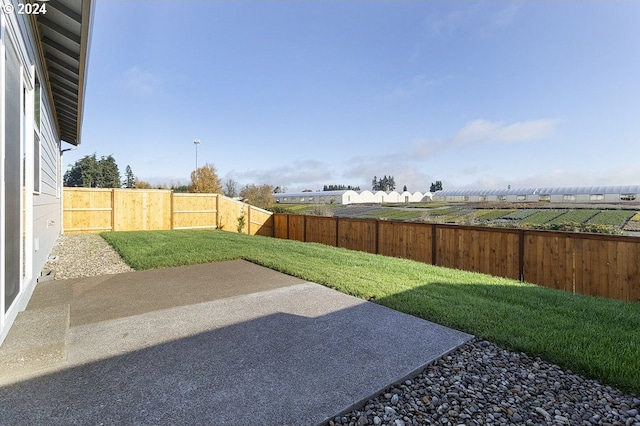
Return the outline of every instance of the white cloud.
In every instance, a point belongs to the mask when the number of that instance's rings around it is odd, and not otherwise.
[[[448,145],[461,145],[479,143],[506,142],[524,142],[543,139],[549,136],[558,125],[558,121],[549,119],[519,122],[507,125],[480,119],[468,123],[452,137],[444,143]]]
[[[515,176],[497,175],[493,173],[484,173],[469,181],[463,173],[459,174],[453,173],[444,182],[444,186],[448,189],[489,189],[506,188],[510,185],[513,188],[548,187],[567,187],[637,185],[640,174],[640,165],[634,164],[623,164],[619,167],[595,172],[586,166],[572,169],[558,168],[547,170],[540,170],[527,175]]]
[[[301,189],[321,189],[323,185],[332,183],[334,173],[330,164],[315,160],[299,160],[291,164],[278,166],[267,169],[250,170],[241,172],[233,171],[229,172],[227,176],[239,181],[243,184],[269,184],[284,187],[289,191]]]
[[[423,160],[431,158],[446,150],[462,146],[468,146],[482,144],[505,143],[518,143],[539,141],[550,137],[559,125],[559,120],[545,119],[518,122],[507,124],[479,119],[468,123],[450,137],[442,140],[434,140],[424,139],[413,142],[410,147],[410,152],[418,159]]]
[[[158,85],[162,80],[150,72],[143,71],[137,66],[133,66],[122,73],[120,80],[120,85],[132,94],[140,96],[149,96],[153,95]]]

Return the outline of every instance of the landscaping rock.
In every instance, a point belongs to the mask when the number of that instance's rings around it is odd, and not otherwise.
[[[459,425],[493,424],[526,425],[627,425],[640,426],[640,399],[570,372],[542,360],[506,350],[488,341],[474,340],[433,363],[413,379],[388,388],[379,396],[367,402],[365,416],[368,424],[378,425],[387,424],[395,426],[402,421],[405,425],[422,424]],[[360,411],[345,415],[353,426],[360,420]]]

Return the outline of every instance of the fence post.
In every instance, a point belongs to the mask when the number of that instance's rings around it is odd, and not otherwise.
[[[115,222],[115,189],[111,189],[111,230],[112,232],[116,231]]]
[[[520,230],[519,233],[519,279],[520,281],[524,281],[524,253],[525,247],[524,243],[525,237],[525,232],[524,230]]]
[[[432,224],[432,265],[436,265],[437,263],[437,239],[436,235],[437,231],[437,224],[433,223],[435,224]]]
[[[215,225],[216,229],[219,229],[220,227],[220,220],[219,201],[219,194],[216,194],[215,197],[215,206],[216,212],[215,221]]]
[[[170,195],[170,229],[173,230],[174,228],[174,192],[175,191],[171,190]]]
[[[307,216],[308,215],[303,215],[303,242],[307,242],[306,235]]]
[[[339,247],[339,224],[340,218],[336,218],[335,229],[335,235],[336,233],[335,242],[335,247]]]

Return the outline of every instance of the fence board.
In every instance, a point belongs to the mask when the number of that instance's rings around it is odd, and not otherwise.
[[[219,211],[218,218],[218,225],[220,229],[231,232],[238,232],[239,222],[240,217],[244,215],[244,224],[241,229],[241,233],[248,233],[249,226],[247,217],[248,205],[232,199],[224,197],[220,197],[218,201],[218,207]]]
[[[113,191],[114,231],[153,230],[167,230],[171,229],[171,192],[163,190],[151,190],[139,191],[131,189],[125,190],[125,189]]]
[[[337,233],[338,247],[354,250],[372,253],[376,253],[377,228],[376,221],[370,220],[355,220],[345,221],[341,220],[337,222]]]
[[[431,263],[432,257],[432,226],[427,224],[387,221],[378,221],[378,253],[387,256],[405,258],[427,263]]]
[[[289,215],[283,214],[274,214],[273,217],[273,237],[283,239],[288,239],[289,232],[288,227],[288,221]]]
[[[328,245],[335,246],[337,245],[337,218],[332,217],[312,216],[306,216],[305,233],[305,238],[307,242],[315,242]]]
[[[173,196],[173,205],[172,210],[173,212],[172,229],[213,229],[217,228],[218,212],[217,208],[218,198],[217,194],[201,194],[175,193]]]
[[[252,235],[273,236],[274,233],[272,213],[255,207],[253,206],[249,207],[250,211],[249,234]]]
[[[299,241],[305,241],[305,221],[307,220],[307,216],[288,215],[289,221],[289,239]]]
[[[68,233],[85,233],[109,231],[113,230],[112,203],[112,194],[111,190],[105,189],[96,189],[88,193],[81,188],[65,188],[63,195],[63,229]]]

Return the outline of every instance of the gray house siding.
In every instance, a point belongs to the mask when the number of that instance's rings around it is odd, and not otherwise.
[[[49,103],[43,92],[41,105],[40,134],[40,180],[39,185],[34,182],[34,187],[39,186],[40,192],[34,192],[33,199],[33,233],[34,237],[33,252],[32,276],[36,279],[40,275],[58,236],[61,231],[61,197],[60,144],[57,140],[52,124]],[[39,161],[34,158],[34,165]]]

